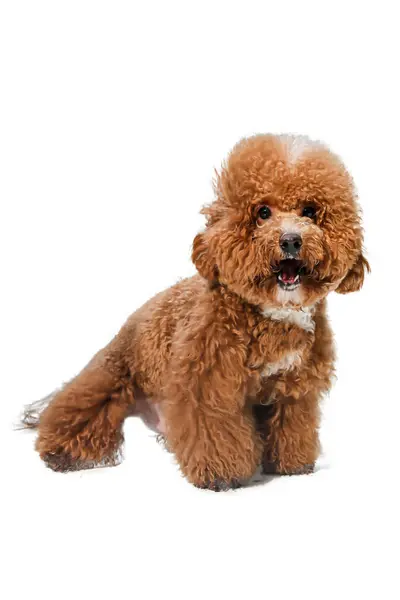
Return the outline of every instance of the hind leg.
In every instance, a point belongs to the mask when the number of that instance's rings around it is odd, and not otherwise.
[[[41,415],[38,425],[38,436],[36,448],[42,458],[49,467],[56,471],[69,471],[108,465],[114,465],[120,463],[120,451],[123,440],[122,425],[133,402],[133,394],[126,376],[122,376],[118,369],[109,367],[106,363],[99,361],[90,365],[53,397],[48,406]]]

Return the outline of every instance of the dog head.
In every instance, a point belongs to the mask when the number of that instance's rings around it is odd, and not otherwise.
[[[304,136],[280,135],[258,135],[241,141],[235,146],[214,183],[216,197],[213,203],[202,210],[208,220],[205,231],[197,235],[194,241],[192,258],[200,274],[207,279],[221,283],[252,304],[276,306],[309,306],[320,300],[333,290],[344,294],[360,289],[369,266],[362,253],[362,231],[356,195],[351,177],[340,160],[323,145]]]

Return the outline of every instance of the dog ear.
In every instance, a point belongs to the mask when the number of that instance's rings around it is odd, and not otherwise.
[[[341,282],[336,290],[336,292],[343,294],[354,292],[360,290],[362,286],[364,281],[364,277],[366,272],[370,272],[370,266],[368,262],[365,258],[362,253],[361,253],[353,266],[349,271],[345,277]]]
[[[196,235],[193,242],[192,257],[193,262],[201,276],[208,280],[213,281],[218,278],[218,269],[215,263],[212,259],[210,248],[207,238],[207,231]]]

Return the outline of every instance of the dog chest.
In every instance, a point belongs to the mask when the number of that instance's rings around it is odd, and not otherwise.
[[[264,367],[261,373],[263,377],[269,377],[277,373],[291,370],[300,365],[302,358],[302,354],[295,352],[289,352],[280,360],[276,362],[272,363],[267,363]]]
[[[313,332],[315,328],[315,324],[314,317],[315,309],[313,306],[309,307],[305,307],[300,309],[288,307],[273,307],[267,306],[263,308],[262,313],[266,317],[276,321],[282,321],[294,324],[303,329],[310,332]]]
[[[313,332],[315,328],[314,313],[314,307],[298,309],[287,307],[280,307],[278,308],[268,307],[263,308],[263,315],[272,320],[289,322],[309,332]],[[301,352],[293,352],[289,351],[278,361],[265,364],[261,372],[263,377],[269,377],[280,372],[289,371],[300,365],[303,357]]]

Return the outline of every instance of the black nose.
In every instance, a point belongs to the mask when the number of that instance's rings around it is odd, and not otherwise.
[[[300,235],[292,233],[286,233],[281,236],[280,241],[280,247],[285,253],[294,257],[298,255],[302,244],[302,240]]]

